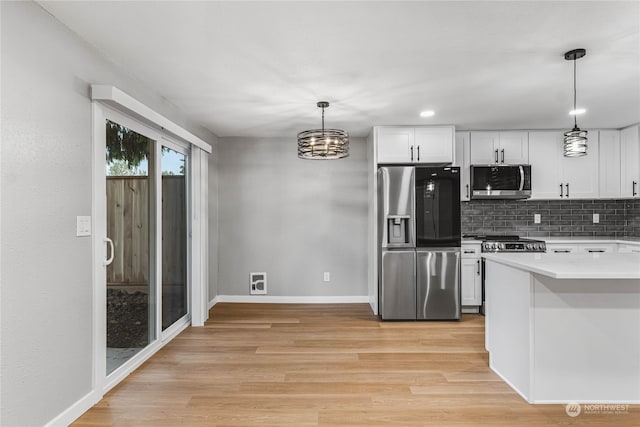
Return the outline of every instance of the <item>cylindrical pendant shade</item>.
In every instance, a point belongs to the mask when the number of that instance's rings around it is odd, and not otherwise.
[[[339,129],[324,129],[324,109],[329,106],[329,102],[325,101],[320,101],[316,105],[322,109],[322,129],[314,129],[301,132],[297,134],[298,146],[298,157],[304,159],[339,159],[349,156],[349,137],[347,132]]]
[[[587,154],[587,131],[575,127],[570,131],[564,132],[564,157],[574,157],[583,156]]]

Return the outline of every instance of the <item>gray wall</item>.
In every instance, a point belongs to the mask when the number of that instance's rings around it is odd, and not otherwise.
[[[350,158],[326,161],[297,159],[295,135],[284,138],[261,139],[221,138],[219,144],[219,257],[218,294],[223,295],[249,295],[249,273],[266,271],[268,275],[268,294],[274,296],[367,296],[367,176],[364,139],[352,139]],[[331,272],[331,280],[328,284],[322,281],[323,271]]]
[[[89,83],[113,84],[206,140],[213,140],[211,134],[186,122],[173,106],[116,68],[33,2],[1,2],[1,104],[2,138],[0,158],[0,219],[0,280],[2,288],[1,311],[1,425],[13,426],[44,425],[91,391],[92,365],[92,238],[75,238],[76,215],[91,215],[92,140]]]
[[[209,261],[208,270],[208,302],[212,301],[218,293],[218,246],[219,236],[218,193],[218,148],[217,144],[212,147],[214,149],[208,159],[209,163],[208,178],[208,254]]]

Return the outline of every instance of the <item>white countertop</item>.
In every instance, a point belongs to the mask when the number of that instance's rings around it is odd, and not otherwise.
[[[481,255],[486,259],[497,262],[501,264],[559,279],[640,279],[640,253],[580,253],[564,254],[542,253],[485,253]]]

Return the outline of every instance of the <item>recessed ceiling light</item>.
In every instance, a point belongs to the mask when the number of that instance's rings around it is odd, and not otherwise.
[[[429,117],[434,116],[435,112],[432,110],[428,110],[426,111],[422,111],[420,114],[421,117]]]
[[[584,114],[586,111],[586,109],[582,108],[576,108],[578,109],[571,110],[569,113],[569,115],[577,115]]]

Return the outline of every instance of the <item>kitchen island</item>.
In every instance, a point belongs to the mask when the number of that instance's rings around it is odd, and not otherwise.
[[[508,253],[503,254],[485,254],[486,348],[489,352],[489,366],[529,403],[565,403],[570,402],[640,404],[640,253],[561,254]]]

